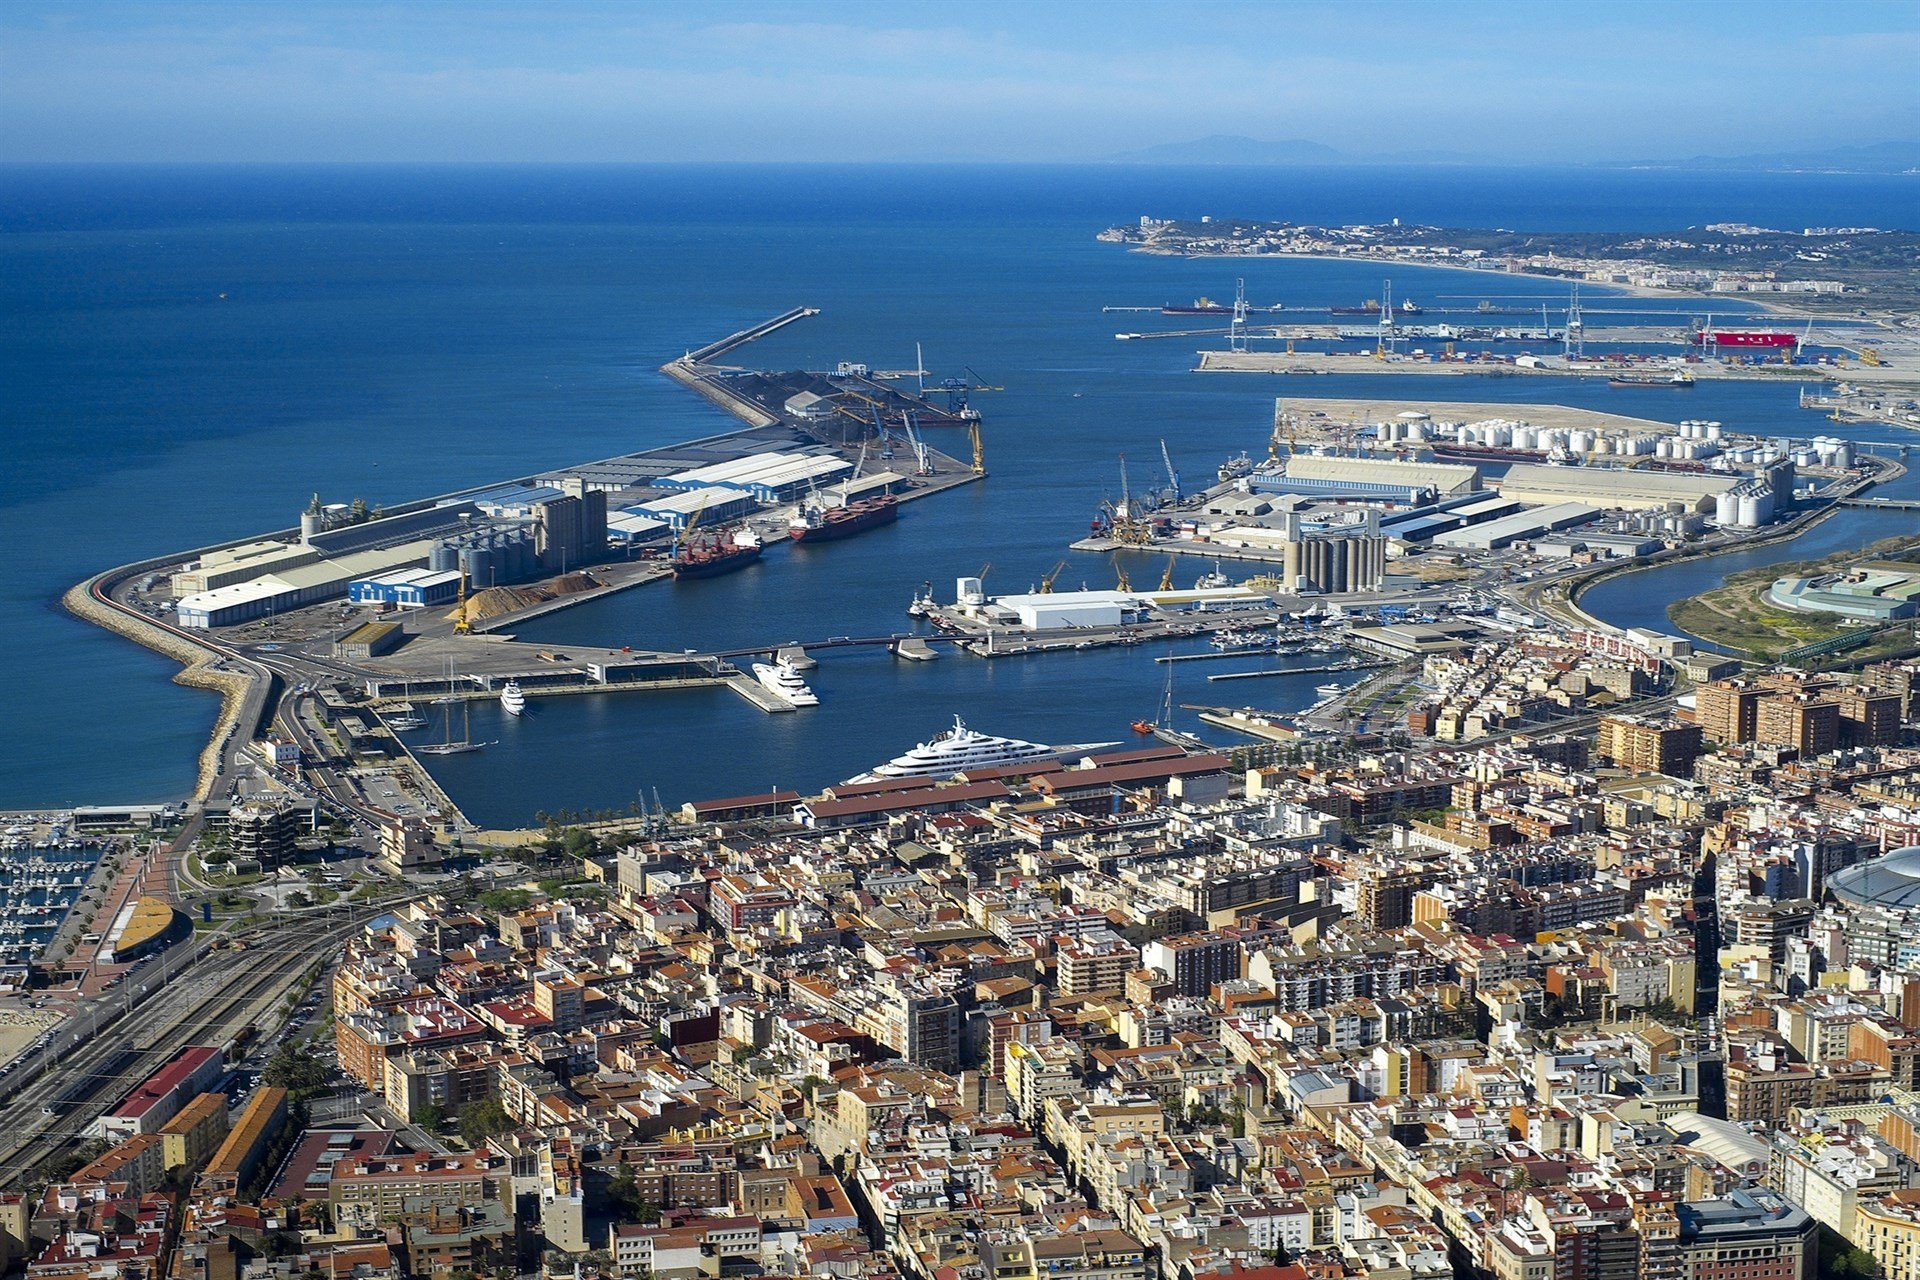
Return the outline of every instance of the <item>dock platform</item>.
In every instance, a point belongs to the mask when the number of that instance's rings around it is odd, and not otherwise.
[[[770,714],[796,712],[796,706],[768,690],[750,675],[737,672],[725,680],[726,686],[761,710]]]

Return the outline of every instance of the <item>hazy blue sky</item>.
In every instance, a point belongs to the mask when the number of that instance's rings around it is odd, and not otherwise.
[[[1868,142],[1920,135],[1920,1],[1656,2],[1237,3],[693,3],[60,3],[0,2],[0,159],[409,160],[1098,159],[1122,150],[1219,133],[1314,139],[1356,153],[1432,149],[1531,159],[1667,158]]]

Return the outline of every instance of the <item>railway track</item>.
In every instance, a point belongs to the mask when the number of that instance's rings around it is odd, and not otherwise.
[[[103,1108],[186,1045],[199,1042],[223,1043],[249,1022],[259,1021],[301,973],[331,955],[372,912],[372,908],[318,931],[265,940],[244,951],[218,952],[219,963],[205,964],[156,994],[151,1004],[133,1011],[10,1099],[0,1113],[0,1187],[17,1188],[40,1165],[81,1136]],[[111,1069],[129,1042],[147,1047],[127,1066]],[[61,1115],[48,1115],[43,1109],[59,1100],[72,1103]],[[75,1093],[74,1084],[91,1079],[92,1088]]]

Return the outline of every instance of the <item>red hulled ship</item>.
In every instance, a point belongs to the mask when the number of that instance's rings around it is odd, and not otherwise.
[[[891,495],[879,495],[839,506],[829,507],[810,505],[802,507],[790,524],[789,535],[794,542],[808,542],[832,540],[849,536],[867,529],[894,522],[898,514],[898,500]]]

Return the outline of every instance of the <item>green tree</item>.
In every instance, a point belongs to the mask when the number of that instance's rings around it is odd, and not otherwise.
[[[489,1138],[513,1129],[513,1122],[498,1099],[487,1098],[468,1105],[460,1111],[458,1124],[461,1137],[471,1146],[478,1146]]]
[[[636,1213],[642,1202],[637,1186],[635,1172],[631,1164],[623,1158],[609,1183],[608,1195],[620,1217],[625,1220],[634,1220]]]
[[[327,1070],[319,1060],[307,1054],[299,1052],[290,1044],[283,1044],[272,1056],[262,1074],[262,1081],[269,1086],[285,1088],[296,1101],[304,1100],[322,1091],[327,1085]]]
[[[445,1109],[436,1104],[428,1103],[416,1110],[412,1117],[413,1123],[423,1130],[431,1134],[436,1132],[444,1126],[448,1117]]]
[[[525,889],[491,889],[478,894],[475,900],[478,905],[488,911],[511,913],[522,911],[532,903],[532,894]]]

